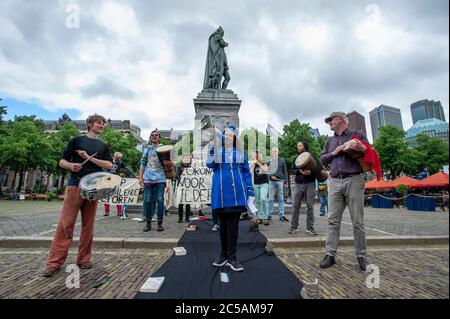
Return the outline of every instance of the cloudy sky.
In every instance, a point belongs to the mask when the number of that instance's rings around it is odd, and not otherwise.
[[[424,98],[441,101],[448,121],[449,90],[449,0],[327,1],[308,0],[274,1],[253,0],[245,1],[171,1],[141,0],[117,1],[1,0],[0,5],[2,16],[0,32],[0,97],[8,107],[9,118],[19,114],[36,114],[43,119],[56,119],[65,111],[75,119],[83,119],[94,111],[112,119],[127,119],[141,127],[145,139],[151,129],[192,129],[194,114],[193,100],[202,88],[208,36],[220,25],[224,28],[231,79],[229,86],[243,101],[240,112],[241,128],[254,127],[264,129],[269,122],[281,131],[283,125],[296,118],[318,128],[323,135],[331,133],[323,121],[324,116],[334,110],[356,110],[366,116],[366,124],[371,138],[368,112],[382,103],[402,109],[404,129],[412,125],[409,104]],[[75,14],[79,8],[79,29]]]

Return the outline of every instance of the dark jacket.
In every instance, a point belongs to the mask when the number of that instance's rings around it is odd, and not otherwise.
[[[286,164],[283,158],[279,157],[278,158],[277,163],[272,157],[270,160],[269,170],[268,173],[269,181],[272,181],[272,176],[276,176],[277,180],[281,180],[287,183],[288,181],[288,175],[287,171]]]
[[[177,181],[177,185],[179,184],[181,177],[182,174],[185,168],[191,167],[191,163],[187,164],[181,163],[176,166],[176,174],[175,178]]]
[[[295,165],[295,160],[291,167],[291,174],[296,176],[295,177],[295,183],[298,184],[314,183],[316,179],[316,175],[323,170],[323,167],[321,163],[315,156],[311,154],[318,164],[316,168],[312,170],[310,175],[304,175],[300,173],[300,169],[298,169]],[[306,152],[309,152],[309,144],[305,141],[301,141],[304,146]]]
[[[110,172],[114,174],[119,175],[125,171],[125,175],[131,177],[135,177],[136,175],[126,164],[123,160],[119,159],[118,161],[114,161],[113,159],[113,165],[110,171]]]

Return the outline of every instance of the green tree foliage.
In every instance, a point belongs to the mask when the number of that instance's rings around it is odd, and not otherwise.
[[[420,170],[427,168],[430,173],[433,174],[441,170],[443,165],[448,165],[449,161],[449,145],[440,139],[436,137],[431,137],[425,134],[419,134],[416,138],[413,146],[416,153],[415,158],[418,158],[417,163],[416,171]]]
[[[324,149],[326,143],[329,137],[330,136],[324,135],[319,135],[319,138],[318,136],[317,141],[319,145],[320,153],[322,153]]]
[[[401,174],[401,172],[405,172],[415,165],[415,162],[413,158],[414,155],[408,147],[408,143],[404,141],[405,132],[402,130],[392,125],[387,125],[379,128],[379,137],[374,141],[373,145],[377,151],[380,157],[383,171],[389,175],[393,179]]]
[[[177,162],[181,162],[181,157],[184,155],[192,155],[194,150],[193,143],[193,131],[191,131],[184,134],[183,133],[182,139],[178,142],[176,144],[177,149],[177,153],[178,159],[177,157]]]
[[[270,137],[263,132],[259,131],[255,128],[251,127],[253,128],[243,130],[240,136],[240,140],[244,148],[247,159],[250,155],[250,151],[257,150],[263,157],[266,161],[270,156]]]
[[[74,125],[69,123],[64,123],[66,124],[62,125],[58,131],[50,134],[48,137],[48,139],[51,144],[51,148],[52,156],[58,164],[61,159],[62,154],[71,138],[81,135],[81,133]],[[57,163],[54,167],[48,167],[47,170],[52,173],[57,173],[60,175],[64,176],[67,174],[67,170],[61,169]]]
[[[287,167],[291,167],[292,164],[297,156],[297,144],[301,141],[305,141],[309,143],[309,151],[318,158],[322,151],[317,140],[311,136],[310,131],[311,127],[310,127],[309,123],[300,123],[298,119],[297,119],[284,126],[283,131],[282,138],[279,144],[280,156],[284,158],[286,162]]]
[[[41,122],[37,121],[32,117],[20,117],[8,123],[6,129],[7,134],[3,136],[0,142],[0,162],[3,166],[20,173],[22,178],[22,173],[30,169],[34,169],[51,167],[56,165],[56,161],[51,155],[51,144],[45,135],[43,134]]]
[[[6,134],[6,123],[7,122],[3,121],[4,114],[5,116],[7,113],[7,107],[5,106],[0,106],[0,137]],[[2,166],[0,162],[0,169],[1,167]],[[1,98],[0,101],[2,100]]]
[[[160,144],[166,145],[170,145],[171,143],[171,141],[163,136],[161,136],[160,140]]]
[[[138,142],[135,137],[131,134],[118,131],[107,127],[99,137],[103,141],[109,146],[112,155],[116,152],[122,153],[122,158],[133,171],[137,171],[139,166],[141,156],[141,152],[136,149],[137,143]]]
[[[408,191],[408,187],[403,184],[401,184],[396,187],[396,191],[401,195],[404,196],[406,195]]]
[[[7,107],[5,106],[0,105],[0,126],[3,121],[3,116],[7,114]],[[3,99],[0,99],[0,104],[2,100]]]

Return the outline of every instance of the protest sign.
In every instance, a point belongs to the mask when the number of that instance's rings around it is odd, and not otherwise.
[[[195,167],[193,168],[184,168],[183,174],[181,176],[179,184],[177,184],[176,193],[176,205],[181,204],[210,204],[211,200],[212,171],[213,170],[206,167]]]
[[[120,186],[118,187],[116,191],[112,196],[103,199],[99,202],[103,203],[115,205],[128,204],[137,204],[138,200],[138,197],[140,189],[139,180],[135,178],[122,178]]]

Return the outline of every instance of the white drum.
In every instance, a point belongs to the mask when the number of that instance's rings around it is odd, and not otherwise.
[[[79,185],[80,190],[80,194],[82,198],[92,201],[97,201],[107,197],[112,196],[120,185],[122,179],[120,176],[107,172],[102,171],[89,174],[81,178]]]

